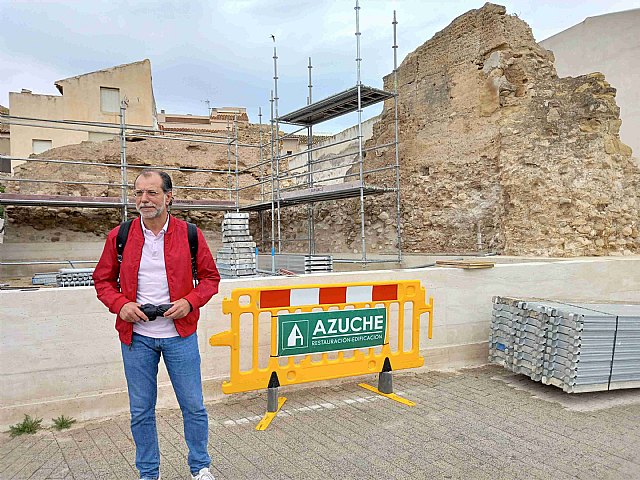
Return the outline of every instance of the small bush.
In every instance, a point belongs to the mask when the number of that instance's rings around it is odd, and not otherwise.
[[[72,424],[76,423],[76,420],[72,417],[65,417],[64,415],[60,415],[60,416],[52,420],[54,424],[54,428],[58,429],[56,430],[61,430],[65,429],[70,428]]]
[[[42,419],[33,418],[25,414],[25,418],[22,422],[15,425],[10,425],[10,436],[15,437],[26,433],[29,434],[33,434],[37,431],[42,428],[41,425]]]

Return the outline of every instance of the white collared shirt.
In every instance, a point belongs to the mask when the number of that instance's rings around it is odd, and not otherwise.
[[[164,253],[164,237],[167,230],[169,221],[169,217],[157,236],[150,230],[146,228],[141,216],[141,222],[144,238],[144,242],[138,275],[137,303],[142,305],[147,303],[158,305],[170,303],[170,296],[166,273]],[[165,338],[174,337],[179,335],[171,318],[157,317],[153,321],[135,323],[133,332],[153,338]]]

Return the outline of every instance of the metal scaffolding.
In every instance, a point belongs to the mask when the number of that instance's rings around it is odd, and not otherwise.
[[[117,196],[84,196],[32,193],[0,193],[0,205],[93,208],[116,208],[120,210],[122,222],[127,219],[127,211],[135,208],[135,203],[128,190],[134,186],[128,181],[128,171],[155,168],[171,172],[196,173],[206,173],[228,176],[229,186],[221,187],[182,185],[174,183],[174,190],[197,190],[203,192],[201,198],[195,199],[175,198],[171,206],[173,210],[238,211],[240,206],[238,174],[240,148],[257,148],[262,152],[264,146],[261,139],[259,144],[240,144],[238,138],[238,120],[234,119],[232,135],[228,131],[226,136],[206,133],[165,130],[126,123],[126,102],[122,101],[120,108],[120,124],[46,119],[8,115],[0,115],[0,121],[5,124],[18,126],[100,133],[108,132],[119,138],[120,152],[120,163],[44,158],[29,158],[0,155],[0,159],[32,163],[44,163],[62,165],[75,165],[96,168],[120,169],[120,182],[98,182],[16,177],[14,176],[0,177],[0,184],[19,184],[26,185],[43,184],[74,185],[111,187],[121,193]],[[127,142],[141,139],[153,139],[167,141],[186,141],[190,143],[226,146],[229,156],[228,169],[197,168],[182,166],[173,167],[164,165],[134,164],[127,162]],[[233,155],[235,168],[230,164]],[[100,174],[96,171],[96,178]]]
[[[358,198],[360,207],[361,259],[352,261],[365,264],[378,262],[368,258],[365,228],[365,198],[369,196],[395,193],[397,236],[397,263],[402,260],[399,159],[398,150],[397,39],[396,35],[397,23],[395,10],[393,16],[394,90],[390,92],[363,85],[361,81],[360,28],[360,5],[356,0],[356,86],[316,102],[312,101],[311,57],[308,64],[308,97],[306,106],[285,115],[278,115],[278,57],[275,45],[273,51],[274,87],[271,103],[272,145],[271,152],[275,178],[272,182],[273,195],[271,200],[244,207],[245,210],[263,211],[271,209],[272,219],[277,218],[277,238],[278,253],[282,252],[282,244],[286,241],[308,243],[308,251],[310,255],[316,254],[314,214],[314,203],[341,199]],[[394,100],[394,141],[365,148],[362,130],[362,113],[365,108],[390,99]],[[313,146],[313,127],[318,124],[354,112],[358,115],[356,137],[331,142],[323,145]],[[281,209],[290,206],[307,204],[307,238],[282,239],[282,220]],[[283,155],[280,148],[280,124],[295,125],[307,130],[307,149]],[[358,143],[357,156],[350,166],[358,169],[351,173],[341,173],[328,162],[353,155],[352,152],[323,159],[317,156],[321,150],[355,141]],[[390,147],[394,148],[394,163],[375,168],[365,165],[366,152],[377,152]],[[292,167],[290,161],[297,156],[307,157],[306,165]],[[386,182],[389,177],[393,178],[392,185]],[[271,230],[273,238],[275,226]],[[287,162],[287,168],[282,167]],[[321,173],[326,175],[320,178]]]
[[[336,259],[337,262],[375,263],[382,261],[368,258],[365,230],[365,199],[373,195],[395,195],[397,236],[397,259],[385,261],[398,262],[402,260],[398,123],[396,14],[393,12],[393,91],[387,91],[363,85],[361,81],[360,34],[360,5],[356,0],[356,86],[315,102],[312,97],[311,57],[308,62],[308,97],[306,106],[284,115],[279,115],[278,72],[277,48],[273,48],[273,87],[270,100],[270,140],[263,142],[262,109],[259,110],[259,143],[240,143],[237,115],[220,134],[162,129],[126,123],[126,102],[121,103],[119,124],[109,123],[43,119],[0,114],[0,121],[10,125],[101,133],[112,132],[120,140],[120,162],[115,163],[42,158],[22,158],[0,155],[0,159],[121,169],[120,182],[86,182],[33,178],[1,177],[0,184],[45,184],[106,186],[120,192],[117,196],[44,195],[36,193],[0,193],[0,205],[96,208],[118,208],[123,221],[127,219],[127,212],[136,206],[129,193],[132,186],[128,179],[128,171],[151,168],[192,173],[198,172],[219,175],[225,187],[198,186],[174,184],[175,190],[197,190],[203,193],[197,200],[175,198],[172,208],[176,210],[239,211],[256,212],[262,249],[267,247],[265,213],[270,212],[270,243],[272,262],[276,253],[283,253],[283,243],[307,242],[309,255],[316,254],[316,240],[314,212],[314,203],[345,199],[359,199],[361,260]],[[137,139],[152,139],[226,146],[227,169],[132,164],[127,161],[127,142]],[[394,141],[365,147],[362,129],[362,113],[364,108],[394,99]],[[331,141],[321,145],[313,144],[314,125],[357,111],[357,135],[351,138]],[[282,237],[283,208],[306,205],[307,238],[286,239]],[[306,149],[282,155],[281,142],[306,129]],[[356,157],[335,167],[332,162],[355,155],[351,152],[320,157],[322,150],[357,141]],[[367,153],[372,152],[371,158],[379,158],[378,152],[394,148],[393,163],[375,166],[366,160]],[[245,149],[259,149],[257,163],[239,161]],[[298,130],[286,134],[280,131],[280,124],[299,126]],[[289,162],[298,157],[307,161],[295,167]],[[258,179],[251,183],[248,178]]]

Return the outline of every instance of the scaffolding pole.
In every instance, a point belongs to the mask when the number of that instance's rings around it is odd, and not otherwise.
[[[361,33],[359,29],[359,0],[356,0],[355,13],[356,11],[356,37],[357,51],[356,55],[357,75],[357,92],[358,96],[357,100],[358,130],[358,157],[359,167],[360,189],[360,208],[361,230],[362,260],[365,265],[367,258],[365,232],[364,190],[363,158],[362,131],[362,106],[361,89],[362,85],[361,80],[361,62],[360,41]]]
[[[275,136],[274,129],[275,125],[274,114],[274,94],[272,89],[270,99],[271,127],[271,250],[272,268],[272,272],[275,273],[275,205],[274,203],[275,195],[274,182],[275,184],[274,171],[274,142]]]
[[[273,52],[274,74],[273,81],[274,79],[274,97],[275,131],[276,169],[276,179],[277,225],[278,253],[281,253],[281,227],[280,204],[280,153],[278,107],[278,101],[279,99],[278,94],[277,53],[276,46],[274,46]]]
[[[394,84],[394,124],[395,146],[396,187],[396,206],[397,236],[398,264],[402,261],[401,211],[400,182],[399,153],[399,132],[398,109],[398,77],[397,54],[398,45],[397,44],[397,27],[396,12],[394,9],[393,16],[393,46],[394,68],[393,72]]]
[[[237,114],[234,114],[234,119],[235,141],[235,169],[236,175],[235,173],[236,181],[236,212],[239,212],[239,201],[240,203],[239,194],[239,179],[238,168],[239,162],[238,139],[238,127]]]
[[[4,123],[23,126],[41,128],[53,128],[52,126],[40,125],[36,125],[32,123],[21,123],[15,122],[15,120],[59,124],[98,127],[105,129],[113,129],[119,131],[121,127],[120,123],[91,122],[89,121],[67,120],[45,119],[39,118],[0,114],[0,118],[5,119],[11,119]],[[163,135],[168,132],[177,135],[183,135],[193,137],[198,137],[224,139],[226,137],[219,135],[207,134],[190,131],[181,131],[150,128],[144,125],[126,124],[126,128],[137,132],[158,133]],[[104,134],[104,130],[70,129],[68,130],[78,130]]]
[[[314,207],[313,203],[308,203],[308,236],[309,240],[308,244],[309,248],[309,255],[315,255],[315,237],[314,214]],[[312,169],[313,159],[313,155],[311,151],[313,135],[313,126],[309,125],[307,133],[307,145],[308,155],[307,159],[308,179],[308,187],[312,189],[314,182]],[[308,100],[307,104],[310,105],[312,102],[312,68],[311,56],[308,59]]]
[[[61,164],[80,165],[87,165],[100,167],[121,168],[121,163],[89,162],[91,161],[78,161],[54,159],[29,158],[9,156],[5,155],[0,155],[0,159],[2,159],[28,162]],[[221,170],[197,168],[189,168],[188,172],[213,173],[227,173],[227,170]],[[127,163],[127,169],[145,169],[154,168],[153,166],[132,164]],[[164,166],[159,166],[158,168],[169,171],[185,171],[185,168]]]
[[[227,134],[227,158],[228,164],[227,177],[227,181],[229,188],[229,200],[232,201],[233,197],[232,187],[231,170],[231,161],[230,154],[231,156],[230,145],[230,127],[229,120],[227,117],[227,124],[226,128]]]
[[[128,200],[127,189],[128,180],[127,176],[126,153],[126,135],[125,124],[126,126],[125,117],[127,104],[127,100],[123,99],[120,104],[120,126],[121,168],[122,181],[121,196],[122,207],[121,208],[121,221],[123,222],[127,221],[127,204]]]
[[[259,152],[260,179],[261,195],[261,200],[263,203],[265,199],[264,182],[265,174],[264,176],[263,154],[262,131],[262,111],[261,107],[258,107],[259,125],[259,143],[260,147]],[[260,246],[264,249],[264,211],[259,211],[259,217],[261,236]]]

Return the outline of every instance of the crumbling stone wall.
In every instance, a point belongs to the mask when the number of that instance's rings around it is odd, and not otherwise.
[[[603,74],[595,73],[585,76],[561,79],[541,78],[529,91],[527,111],[515,109],[503,116],[500,139],[502,146],[500,156],[503,173],[501,180],[502,193],[501,212],[504,251],[516,254],[546,254],[564,256],[640,253],[639,223],[640,219],[640,171],[631,158],[631,149],[620,142],[618,134],[620,127],[619,110],[615,102],[615,90],[605,80]],[[508,105],[511,100],[516,107],[522,103],[506,95],[503,102]],[[510,61],[508,54],[500,59],[502,65]]]
[[[483,248],[495,249],[503,254],[564,256],[640,253],[640,171],[631,159],[631,150],[619,140],[620,119],[614,90],[599,73],[573,78],[557,78],[552,54],[537,45],[526,22],[506,14],[504,7],[487,3],[483,8],[466,13],[404,59],[398,73],[404,245],[411,251],[476,251],[479,232]],[[374,128],[374,141],[381,145],[393,139],[393,104],[388,101],[380,121]],[[386,207],[374,199],[372,210],[386,211],[393,217],[390,203]],[[385,77],[385,88],[393,89],[393,74]],[[378,162],[390,165],[391,149]],[[389,238],[394,225],[388,223],[384,231]]]

